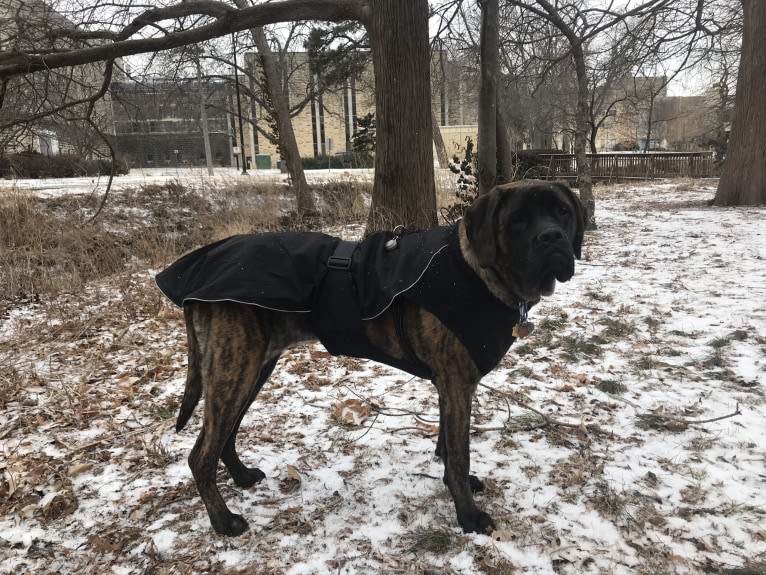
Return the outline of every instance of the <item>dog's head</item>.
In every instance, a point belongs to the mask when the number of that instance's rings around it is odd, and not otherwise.
[[[530,302],[538,301],[541,296],[553,294],[556,280],[563,282],[568,281],[574,273],[574,258],[580,259],[584,228],[583,208],[579,199],[565,183],[526,180],[498,186],[478,199],[465,211],[463,223],[469,246],[467,260],[482,271],[482,276],[501,283],[504,289],[516,298]]]

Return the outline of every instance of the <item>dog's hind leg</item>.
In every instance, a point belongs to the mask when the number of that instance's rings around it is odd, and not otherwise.
[[[257,380],[246,403],[240,412],[233,429],[223,449],[221,457],[235,483],[240,487],[246,488],[251,487],[265,478],[265,474],[258,468],[248,468],[240,459],[235,448],[236,437],[244,415],[273,371],[280,356],[277,356],[263,364]]]
[[[216,485],[216,473],[218,462],[235,426],[250,400],[254,383],[258,380],[267,349],[266,336],[256,313],[249,308],[235,304],[196,304],[192,311],[195,330],[197,334],[200,354],[200,373],[205,394],[204,420],[202,429],[189,457],[189,464],[201,497],[207,509],[213,527],[218,533],[233,536],[243,533],[249,527],[244,518],[231,512],[226,505]]]

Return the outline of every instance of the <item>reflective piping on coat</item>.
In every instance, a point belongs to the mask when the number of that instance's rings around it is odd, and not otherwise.
[[[257,307],[264,309],[285,313],[311,313],[312,310],[287,310],[274,308],[251,302],[245,302],[230,298],[216,299],[185,298],[182,303],[183,305],[175,307],[182,307],[188,302],[218,303],[223,302],[228,302],[251,306]],[[164,294],[164,293],[157,283],[156,275],[154,279],[156,287]],[[171,300],[172,303],[176,304]]]
[[[362,321],[367,321],[375,319],[384,313],[393,303],[395,299],[416,285],[427,271],[435,257],[443,250],[448,247],[449,244],[445,244],[434,253],[422,270],[420,274],[410,285],[394,294],[386,305],[376,314],[372,316],[362,318]]]

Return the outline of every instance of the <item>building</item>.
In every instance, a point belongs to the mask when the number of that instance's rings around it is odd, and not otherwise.
[[[247,75],[240,75],[244,144],[239,143],[239,116],[233,86],[233,78],[213,84],[188,81],[182,83],[159,80],[145,83],[117,82],[112,84],[115,147],[132,166],[205,165],[199,106],[200,90],[205,91],[214,162],[218,165],[239,165],[240,157],[232,156],[231,149],[240,148],[248,167],[275,167],[280,156],[277,147],[269,136],[273,131],[273,124],[261,103],[268,99]],[[292,123],[300,154],[303,158],[330,155],[351,151],[358,118],[375,113],[374,73],[369,60],[357,75],[328,84],[312,64],[307,52],[289,52],[274,55],[279,61],[292,112]],[[476,142],[477,123],[476,82],[466,78],[466,71],[455,64],[435,57],[434,68],[441,73],[433,75],[433,117],[442,124],[441,131],[449,155],[455,154],[469,136]],[[254,77],[261,76],[257,54],[246,54],[243,61]]]
[[[149,167],[205,165],[206,161],[201,116],[201,104],[205,104],[212,157],[215,166],[230,166],[234,164],[232,153],[233,136],[231,120],[232,100],[231,90],[226,83],[218,82],[201,83],[195,80],[173,82],[159,80],[146,82],[113,82],[111,86],[114,132],[113,143],[121,158],[132,167]]]
[[[0,154],[31,151],[49,155],[61,153],[72,154],[82,158],[104,154],[107,149],[99,132],[106,134],[111,133],[110,105],[107,97],[99,99],[90,116],[94,126],[83,121],[88,106],[88,102],[64,107],[67,103],[86,100],[97,95],[102,87],[104,77],[103,64],[90,64],[58,70],[54,73],[41,72],[11,79],[5,89],[3,105],[0,109],[0,124],[18,123],[0,132]],[[40,0],[4,0],[0,5],[0,52],[11,51],[38,53],[80,47],[79,43],[67,38],[67,32],[75,29],[74,24]],[[24,117],[41,115],[48,111],[53,112],[33,121],[23,122]]]
[[[598,151],[645,150],[696,151],[708,149],[711,140],[715,137],[718,123],[715,101],[711,96],[667,96],[667,79],[663,77],[637,77],[622,80],[614,87],[607,90],[600,102],[606,116],[597,134],[596,147]]]

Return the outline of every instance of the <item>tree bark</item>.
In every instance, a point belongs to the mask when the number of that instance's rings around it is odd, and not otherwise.
[[[444,169],[449,168],[449,159],[448,155],[441,132],[438,120],[436,118],[432,109],[432,122],[433,142],[436,152],[439,168]]]
[[[498,105],[497,110],[496,133],[496,141],[497,169],[496,180],[498,184],[511,182],[517,174],[514,174],[513,153],[511,142],[508,120],[502,106]],[[524,174],[519,174],[518,177],[524,177]]]
[[[592,189],[591,167],[587,155],[587,135],[589,120],[589,95],[587,69],[581,41],[572,44],[572,54],[575,65],[578,86],[576,116],[575,122],[574,150],[577,169],[579,194],[585,210],[585,225],[588,230],[596,229],[595,212],[595,202]]]
[[[365,22],[369,33],[375,77],[377,142],[375,162],[375,176],[371,208],[367,225],[367,233],[400,225],[410,229],[426,229],[437,225],[433,158],[430,85],[430,53],[428,41],[428,0],[370,0],[370,16]]]
[[[742,0],[744,15],[744,24],[740,63],[735,100],[735,117],[727,153],[718,187],[713,203],[717,206],[766,205],[766,100],[764,96],[766,92],[766,3],[762,0]]]
[[[306,216],[312,216],[316,214],[316,209],[311,190],[307,182],[290,115],[289,102],[281,81],[280,72],[275,63],[274,58],[266,37],[263,27],[252,27],[250,32],[257,50],[273,108],[269,111],[273,114],[278,134],[278,148],[281,158],[285,163],[296,199],[296,210],[299,221]],[[239,9],[247,8],[247,0],[233,0]],[[255,131],[254,123],[251,130]]]
[[[198,57],[195,61],[197,73],[197,78],[200,96],[200,120],[202,128],[204,150],[208,175],[213,176],[214,172],[209,132],[208,120],[206,104],[205,90],[203,88],[201,66]]]
[[[484,0],[481,4],[482,19],[481,24],[480,51],[481,82],[479,96],[479,118],[477,150],[478,154],[478,172],[479,194],[486,194],[496,185],[497,173],[497,82],[499,66],[499,41],[498,0]]]
[[[299,220],[316,214],[316,209],[311,190],[307,183],[290,115],[288,98],[284,91],[280,76],[279,70],[276,65],[263,28],[259,27],[251,29],[251,34],[258,52],[266,83],[273,107],[274,118],[278,133],[278,150],[290,176],[291,185],[296,197],[296,212]],[[238,4],[244,0],[235,0]]]

